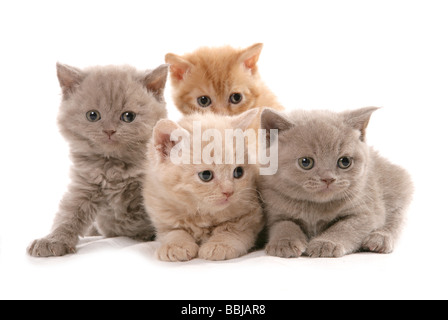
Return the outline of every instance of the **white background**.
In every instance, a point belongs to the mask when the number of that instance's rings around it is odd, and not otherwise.
[[[446,130],[448,107],[448,8],[445,1],[382,1],[264,1],[258,0],[190,1],[48,1],[2,1],[0,5],[0,153],[0,299],[34,298],[217,299],[387,299],[448,298],[447,206],[448,188]],[[287,108],[346,110],[372,105],[384,107],[373,115],[368,132],[368,141],[386,157],[408,169],[413,176],[416,191],[402,238],[392,255],[357,254],[338,259],[285,259],[266,257],[262,251],[228,262],[208,262],[198,259],[187,263],[161,263],[154,256],[158,243],[139,243],[123,238],[104,240],[96,238],[84,240],[78,248],[78,254],[61,258],[35,259],[27,256],[24,252],[30,241],[48,233],[59,202],[69,183],[68,172],[70,164],[67,145],[60,135],[56,123],[60,94],[55,67],[56,61],[80,67],[127,63],[142,69],[152,69],[163,63],[166,52],[182,54],[204,45],[246,47],[258,42],[265,43],[259,62],[261,76]],[[165,94],[171,119],[178,119],[168,86]]]

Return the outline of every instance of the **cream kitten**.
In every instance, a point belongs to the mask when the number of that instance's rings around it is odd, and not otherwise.
[[[237,115],[254,108],[269,107],[279,110],[283,110],[276,97],[261,80],[257,64],[263,45],[259,43],[245,49],[235,49],[229,46],[216,48],[203,47],[192,53],[181,56],[170,53],[166,55],[165,61],[170,64],[170,72],[174,101],[178,109],[184,114],[189,114],[199,112],[211,112],[226,115]]]
[[[312,257],[338,257],[361,250],[365,250],[382,253],[391,253],[403,223],[405,212],[411,200],[413,189],[411,179],[406,171],[383,158],[365,143],[366,129],[371,115],[377,108],[372,107],[340,113],[324,111],[296,111],[287,116],[271,110],[265,110],[262,115],[261,126],[266,129],[278,129],[279,170],[275,175],[262,177],[261,190],[268,218],[269,240],[266,250],[269,255],[290,258],[306,254]]]
[[[154,229],[145,211],[141,191],[145,169],[147,144],[152,134],[152,129],[159,119],[166,117],[165,101],[163,95],[169,66],[163,65],[152,71],[139,71],[129,66],[116,66],[94,67],[83,70],[65,65],[57,64],[57,73],[63,95],[58,121],[61,132],[70,144],[71,157],[73,164],[71,172],[72,181],[67,192],[61,202],[51,233],[45,237],[34,241],[28,249],[30,255],[39,257],[60,256],[70,253],[74,253],[80,236],[89,235],[103,235],[107,237],[126,236],[142,240],[151,240],[154,236]]]
[[[184,118],[178,123],[168,120],[160,120],[154,129],[153,137],[149,147],[149,164],[143,192],[146,208],[156,228],[157,238],[162,244],[157,256],[163,261],[186,261],[197,257],[209,260],[225,260],[239,257],[247,253],[254,245],[256,238],[264,223],[255,183],[258,176],[258,166],[247,164],[226,164],[225,158],[234,155],[236,148],[227,146],[222,153],[222,158],[210,164],[205,163],[204,154],[199,157],[199,164],[193,164],[194,150],[193,134],[195,122],[201,123],[203,132],[212,128],[224,136],[225,129],[239,128],[245,130],[254,120],[258,112],[253,110],[236,117],[229,117],[210,114],[206,115],[193,114]],[[169,138],[174,131],[180,131],[192,137],[192,143],[183,152],[191,152],[187,159],[190,164],[173,164],[172,159],[172,151],[176,144]],[[199,151],[205,152],[209,143],[202,141],[199,145]],[[216,155],[217,149],[210,153]],[[217,164],[221,159],[223,164]]]

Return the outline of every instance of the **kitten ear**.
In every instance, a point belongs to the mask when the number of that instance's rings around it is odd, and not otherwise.
[[[163,102],[164,100],[164,91],[166,83],[169,65],[164,64],[153,70],[145,75],[143,80],[144,84],[148,91],[153,93],[155,97],[158,101]]]
[[[256,118],[260,116],[262,109],[260,108],[254,108],[256,109],[251,109],[237,116],[234,116],[232,120],[232,124],[235,129],[240,129],[244,131],[250,127],[255,122]]]
[[[191,63],[179,56],[171,53],[169,53],[165,55],[165,62],[170,65],[170,72],[174,79],[179,80],[179,81],[184,79],[185,74],[191,69],[192,65]]]
[[[163,120],[159,120],[153,130],[153,144],[157,151],[162,161],[169,157],[171,149],[176,145],[176,141],[171,141],[171,134],[176,130],[184,130],[176,123],[170,120],[166,119],[161,119]]]
[[[246,49],[241,53],[240,60],[244,65],[247,68],[254,72],[256,71],[256,65],[260,56],[263,45],[262,43],[257,43]]]
[[[369,123],[372,113],[381,108],[377,107],[367,107],[351,111],[347,111],[342,113],[343,116],[346,123],[355,129],[361,131],[360,140],[364,142],[365,141],[366,129]]]
[[[56,64],[57,70],[57,75],[64,97],[67,98],[70,94],[74,92],[76,88],[77,88],[84,78],[84,73],[80,69],[66,65],[58,63]]]
[[[266,129],[269,134],[269,130],[273,129],[277,129],[279,132],[287,130],[293,127],[294,125],[281,113],[269,108],[265,108],[267,109],[264,109],[261,115],[261,129]]]

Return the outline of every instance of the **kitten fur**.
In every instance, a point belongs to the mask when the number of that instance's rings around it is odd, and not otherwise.
[[[107,237],[124,236],[142,240],[151,240],[154,236],[154,228],[146,213],[141,192],[146,160],[147,144],[151,137],[153,128],[158,120],[167,116],[163,94],[169,66],[163,65],[152,71],[139,71],[130,66],[116,66],[92,67],[84,70],[57,63],[57,73],[63,95],[58,120],[61,133],[69,143],[73,165],[71,169],[72,181],[60,204],[51,233],[44,238],[36,240],[28,247],[29,255],[41,257],[60,256],[75,252],[80,235],[102,235]],[[131,122],[122,121],[125,112],[132,112],[136,114],[135,120]],[[96,122],[88,121],[88,115],[91,110],[96,110],[100,115]]]
[[[170,75],[172,86],[174,103],[181,112],[185,115],[198,112],[211,112],[226,115],[237,115],[254,108],[268,107],[279,110],[283,110],[277,99],[260,78],[257,64],[263,45],[259,43],[245,49],[235,49],[229,46],[215,48],[203,47],[191,53],[180,56],[170,53],[166,54],[165,59],[166,63],[170,64]],[[198,102],[198,97],[207,96],[212,100],[209,107],[201,107]],[[242,93],[242,100],[236,104],[231,102],[230,96],[235,93]]]
[[[228,149],[222,153],[224,164],[192,164],[184,164],[176,165],[172,163],[169,156],[174,144],[170,140],[171,133],[178,129],[183,130],[191,135],[193,131],[193,121],[202,122],[202,131],[213,128],[219,131],[224,138],[224,129],[240,128],[244,131],[254,120],[259,111],[251,110],[239,116],[233,117],[210,114],[193,114],[182,119],[178,124],[169,120],[161,120],[154,129],[153,137],[149,149],[150,164],[144,186],[143,194],[147,210],[157,230],[157,238],[162,244],[158,252],[159,259],[166,261],[186,261],[197,257],[209,260],[225,260],[239,257],[245,254],[254,246],[256,238],[264,224],[261,206],[256,188],[256,181],[259,169],[257,165],[247,165],[225,164],[224,159],[226,151],[233,156],[235,152]],[[209,182],[202,182],[197,174],[206,170],[212,170],[215,178]],[[244,175],[239,180],[232,177],[236,167],[244,168]],[[203,150],[209,142],[202,142]],[[193,142],[191,144],[191,157],[193,157]]]
[[[413,190],[411,178],[405,170],[391,163],[382,157],[365,142],[366,129],[371,115],[377,108],[372,107],[339,113],[324,111],[296,111],[286,115],[267,109],[262,113],[261,126],[265,129],[278,129],[279,169],[275,175],[261,177],[261,189],[268,221],[269,235],[269,242],[266,248],[267,254],[286,258],[298,257],[304,254],[314,257],[339,257],[361,250],[383,253],[392,253],[403,223],[405,212],[411,201]],[[299,158],[308,157],[314,159],[314,166],[309,170],[302,169],[299,165]],[[342,157],[348,157],[353,161],[348,168],[342,169],[337,165]]]

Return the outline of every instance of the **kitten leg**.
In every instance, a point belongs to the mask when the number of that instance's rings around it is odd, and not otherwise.
[[[301,256],[305,251],[307,247],[308,242],[306,236],[298,225],[292,221],[279,221],[272,226],[270,230],[269,241],[268,245],[266,247],[266,252],[268,255],[280,257],[285,258],[295,258]]]
[[[254,212],[248,214],[238,221],[237,222],[225,223],[214,229],[211,237],[199,248],[199,258],[207,260],[219,261],[232,259],[240,257],[248,253],[248,252],[255,244],[256,239],[264,224],[261,209],[261,207]]]
[[[76,246],[79,240],[79,236],[83,236],[85,232],[92,222],[97,211],[97,207],[89,198],[89,196],[80,191],[77,192],[73,190],[66,194],[61,202],[60,207],[55,219],[52,232],[44,238],[33,241],[28,248],[28,252],[31,256],[38,257],[63,256],[67,254],[76,252]]]
[[[86,233],[85,236],[89,237],[100,236],[101,236],[100,232],[98,230],[97,226],[94,224],[92,224]]]
[[[240,257],[248,253],[249,249],[252,247],[255,242],[255,237],[248,234],[224,233],[217,232],[206,242],[200,247],[199,252],[199,258],[207,260],[217,261],[228,260]]]
[[[379,253],[383,253],[387,254],[393,252],[395,243],[400,233],[404,218],[404,210],[400,208],[388,213],[385,225],[384,227],[375,230],[365,238],[362,245],[362,249],[368,251]]]
[[[162,241],[162,245],[157,253],[160,260],[165,261],[169,261],[173,262],[180,261],[188,261],[193,259],[197,256],[199,248],[194,239],[187,231],[183,230],[174,230],[169,232],[160,234],[158,236],[158,240]]]
[[[367,251],[379,253],[383,253],[387,254],[393,252],[394,246],[394,239],[388,230],[380,229],[381,230],[376,230],[369,235],[364,241],[362,245],[362,249]]]
[[[372,221],[370,223],[369,214],[363,214],[361,215],[353,215],[342,218],[313,240],[311,240],[307,249],[307,254],[311,257],[341,257],[345,255],[356,251],[360,249],[362,242],[371,231]]]

